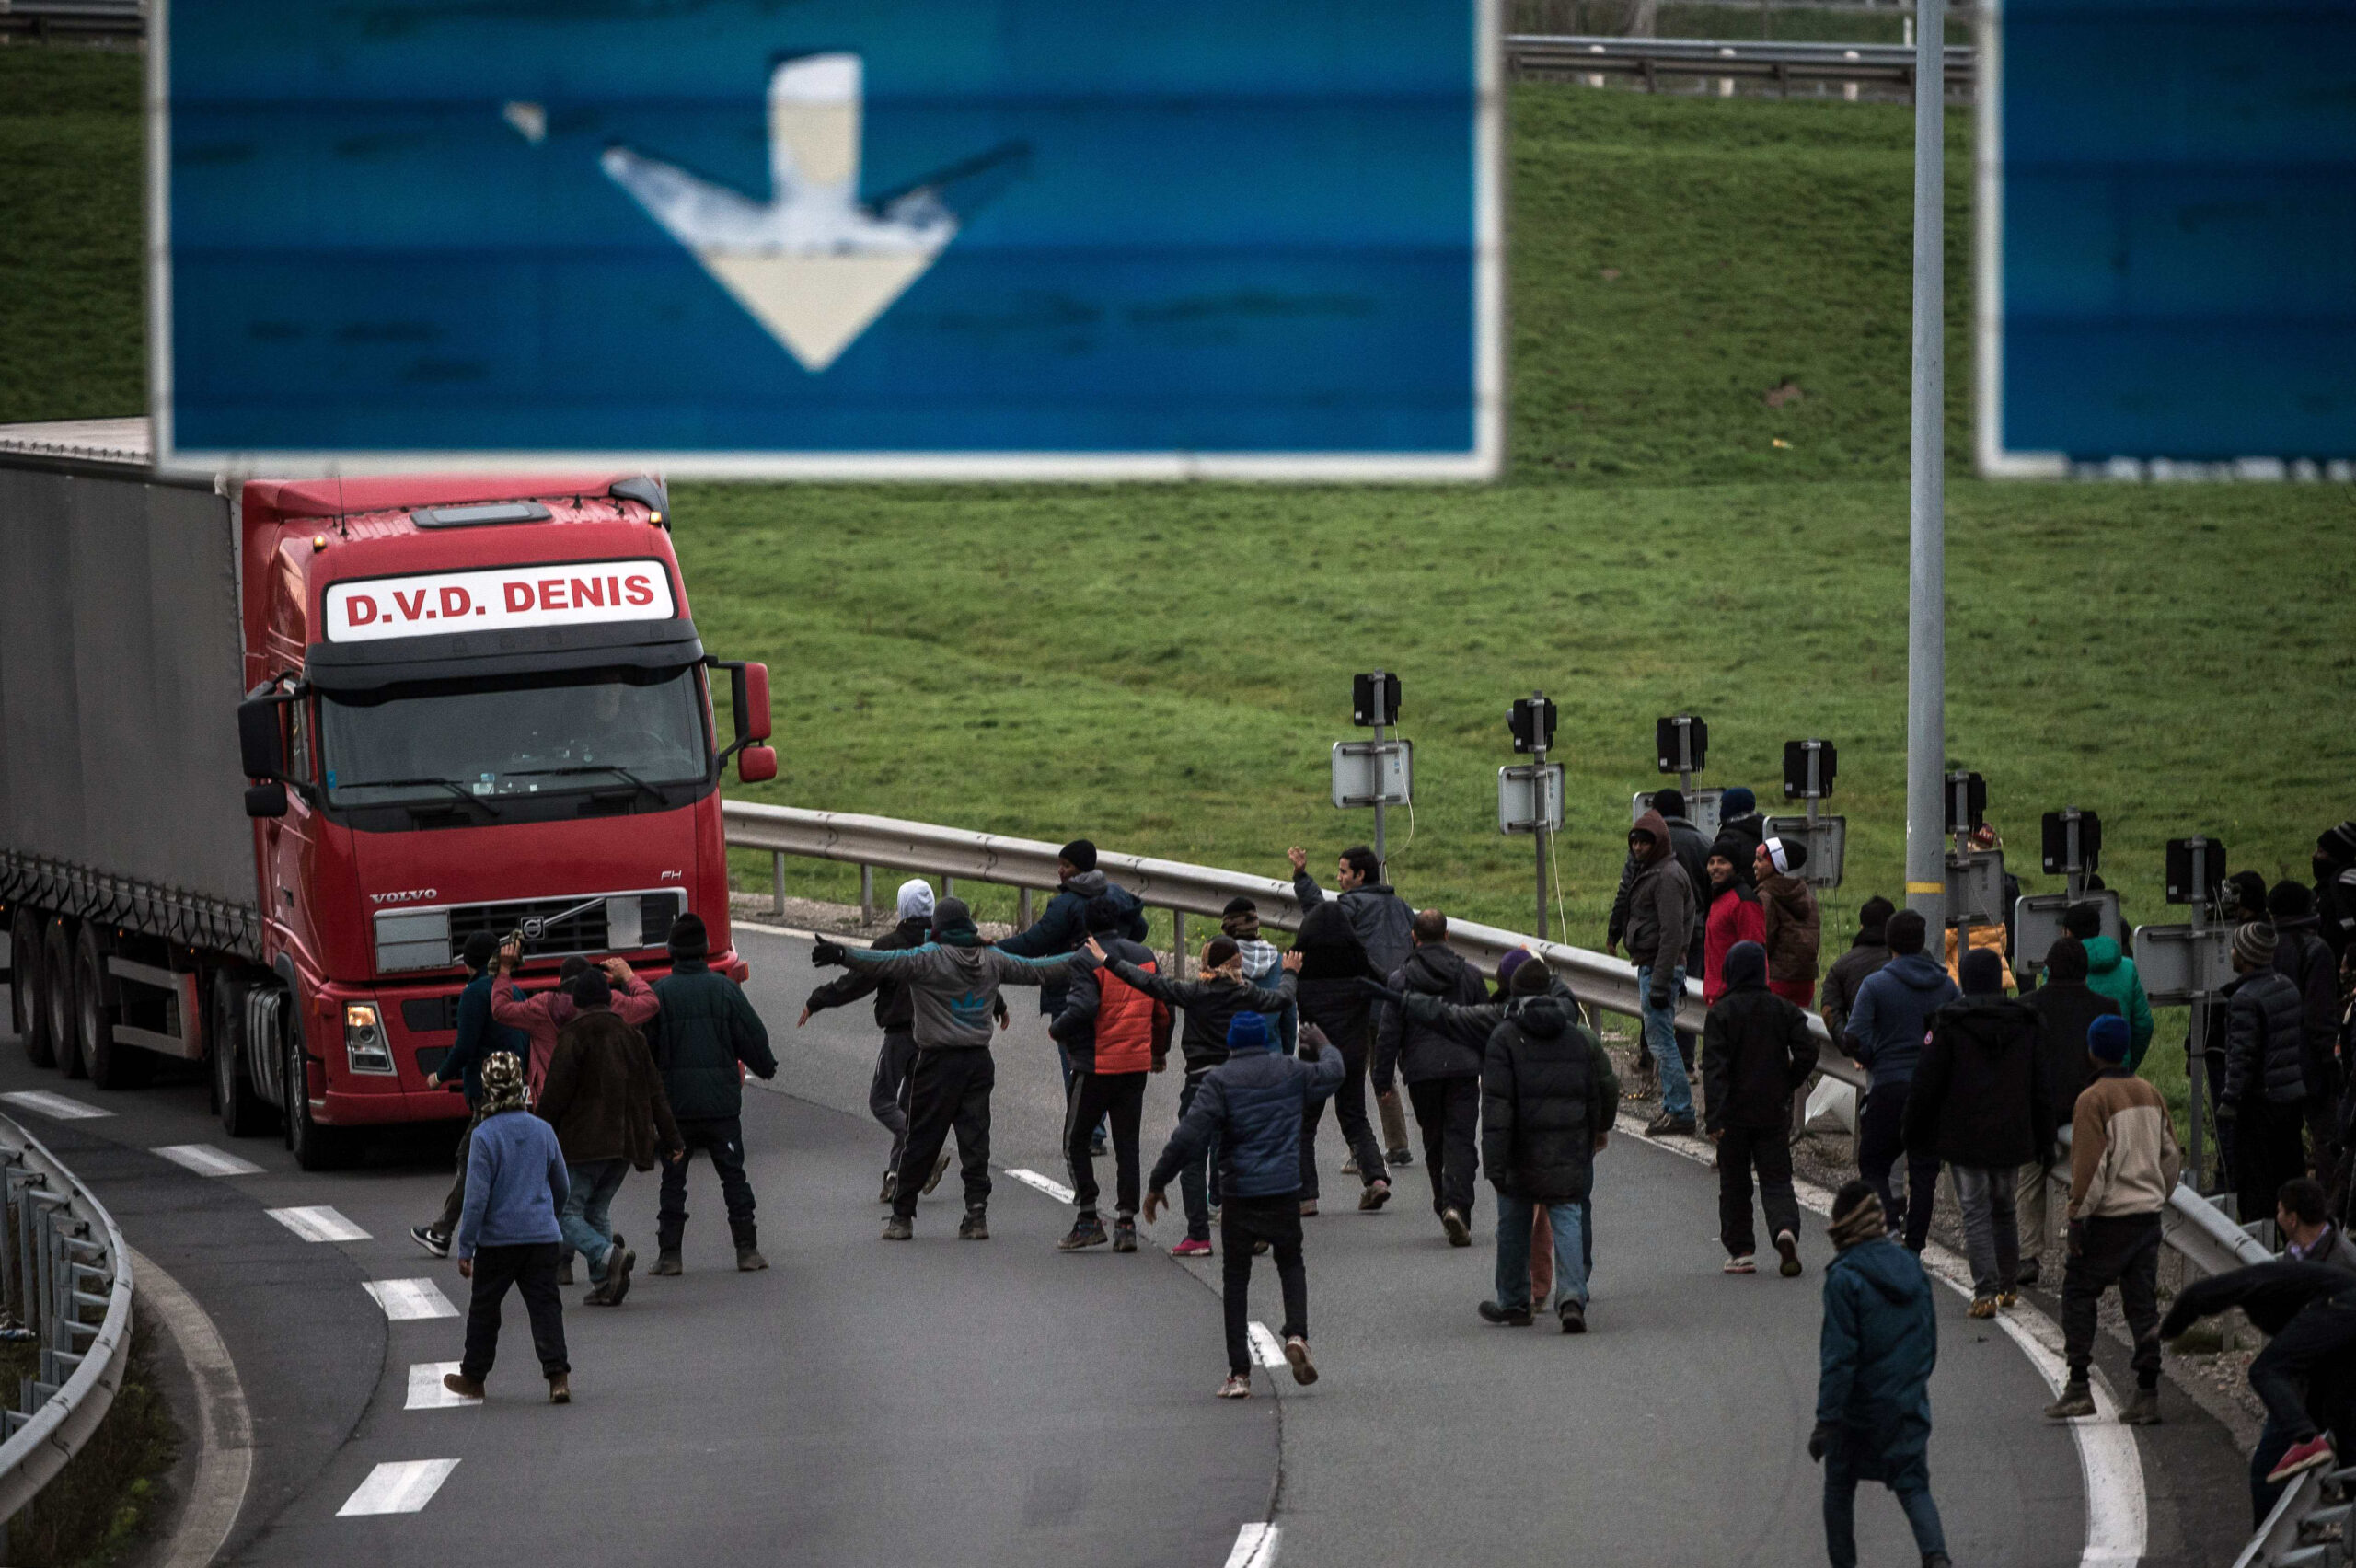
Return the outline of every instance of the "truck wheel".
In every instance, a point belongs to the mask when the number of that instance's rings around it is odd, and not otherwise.
[[[29,907],[19,905],[12,911],[10,933],[12,974],[11,997],[12,1025],[22,1040],[29,1062],[39,1068],[55,1066],[54,1043],[49,1033],[45,996],[44,921]]]
[[[78,1025],[75,1018],[73,963],[75,930],[73,923],[61,917],[49,923],[44,940],[44,971],[45,1013],[58,1064],[67,1078],[85,1077],[87,1070],[78,1046]]]
[[[349,1142],[339,1130],[321,1126],[312,1118],[307,1091],[307,1066],[301,1040],[301,1025],[291,1002],[284,1011],[285,1030],[284,1114],[287,1143],[299,1167],[307,1172],[335,1170],[348,1161]]]
[[[136,1088],[149,1080],[156,1059],[150,1053],[115,1041],[111,1010],[106,1004],[104,958],[93,928],[86,925],[75,946],[75,1003],[79,1051],[94,1086],[105,1091]]]
[[[225,1133],[232,1138],[260,1136],[270,1131],[274,1117],[271,1107],[254,1090],[245,1065],[244,1014],[246,988],[225,974],[215,981],[213,993],[213,1023],[210,1043],[213,1096]]]

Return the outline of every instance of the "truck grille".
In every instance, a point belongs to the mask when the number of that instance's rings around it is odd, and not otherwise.
[[[664,946],[687,898],[683,890],[578,896],[380,912],[375,918],[377,969],[386,973],[450,967],[473,932],[485,931],[498,940],[538,921],[538,934],[525,938],[524,956],[534,958],[638,951]]]

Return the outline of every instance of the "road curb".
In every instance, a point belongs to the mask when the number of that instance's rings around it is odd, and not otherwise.
[[[197,1404],[199,1452],[189,1496],[173,1533],[153,1558],[158,1568],[205,1568],[219,1556],[233,1532],[251,1480],[254,1461],[252,1418],[235,1364],[209,1315],[188,1291],[148,1257],[126,1246],[136,1282],[135,1297],[171,1340],[191,1377]]]

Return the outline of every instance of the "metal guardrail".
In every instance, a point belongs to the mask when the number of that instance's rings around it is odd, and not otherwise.
[[[0,32],[42,35],[137,37],[145,33],[146,6],[143,0],[0,0]]]
[[[103,1420],[119,1389],[130,1344],[133,1278],[127,1250],[111,1216],[64,1164],[14,1122],[0,1117],[0,1178],[5,1178],[5,1247],[0,1247],[0,1274],[13,1318],[4,1332],[8,1338],[38,1343],[38,1369],[21,1381],[17,1409],[0,1412],[0,1519],[12,1517],[65,1466]]]
[[[2310,1470],[2290,1483],[2251,1539],[2234,1561],[2233,1568],[2347,1568],[2353,1559],[2348,1528],[2351,1513],[2351,1497],[2356,1497],[2356,1469],[2341,1469],[2328,1472]]]
[[[1547,76],[1618,75],[1638,76],[1655,89],[1661,75],[1774,80],[1787,88],[1793,82],[1866,83],[1913,88],[1916,52],[1911,44],[1754,41],[1575,35],[1553,36],[1513,35],[1503,40],[1507,64],[1517,75]],[[1945,52],[1945,85],[1949,93],[1969,93],[1975,76],[1975,52],[1970,46],[1948,45]]]

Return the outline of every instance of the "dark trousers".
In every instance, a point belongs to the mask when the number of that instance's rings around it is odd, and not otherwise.
[[[1788,1128],[1779,1125],[1771,1127],[1728,1126],[1716,1145],[1722,1242],[1729,1257],[1753,1255],[1757,1249],[1752,1219],[1752,1175],[1756,1170],[1760,1202],[1765,1212],[1769,1237],[1788,1230],[1796,1238],[1801,1225],[1794,1182]]]
[[[657,1237],[659,1250],[672,1252],[680,1247],[688,1213],[686,1205],[687,1170],[697,1151],[706,1152],[720,1182],[733,1242],[739,1249],[756,1247],[756,1198],[745,1171],[740,1117],[678,1119],[677,1125],[686,1152],[684,1159],[662,1161]]]
[[[908,1129],[894,1200],[895,1214],[912,1220],[922,1187],[953,1128],[957,1138],[967,1209],[986,1207],[991,1190],[988,1162],[991,1090],[995,1082],[994,1058],[987,1046],[920,1051],[910,1079]]]
[[[472,1286],[460,1375],[479,1382],[487,1378],[494,1364],[504,1297],[511,1285],[518,1289],[528,1315],[535,1350],[544,1376],[550,1378],[570,1373],[563,1327],[561,1301],[557,1281],[559,1242],[479,1247],[472,1261]]]
[[[1207,1241],[1210,1238],[1209,1209],[1219,1205],[1222,1194],[1219,1172],[1221,1147],[1215,1133],[1204,1154],[1183,1167],[1180,1172],[1181,1199],[1190,1239]],[[1208,1070],[1199,1072],[1190,1072],[1181,1090],[1178,1113],[1183,1122]]]
[[[2344,1306],[2333,1299],[2319,1299],[2304,1308],[2268,1343],[2252,1363],[2247,1375],[2250,1387],[2267,1409],[2269,1426],[2280,1429],[2293,1446],[2315,1435],[2318,1428],[2306,1405],[2310,1380],[2320,1362],[2356,1351],[2356,1306]]]
[[[1247,1377],[1251,1370],[1248,1289],[1255,1243],[1264,1239],[1270,1244],[1280,1284],[1286,1317],[1279,1337],[1307,1336],[1307,1288],[1299,1207],[1303,1196],[1298,1192],[1250,1197],[1230,1195],[1222,1209],[1221,1233],[1224,1322],[1230,1373]]]
[[[2234,1119],[2234,1170],[2240,1218],[2246,1221],[2273,1216],[2281,1185],[2306,1173],[2304,1102],[2276,1103],[2255,1094],[2243,1101]]]
[[[907,1136],[908,1121],[907,1108],[908,1084],[918,1052],[912,1034],[897,1031],[885,1033],[879,1052],[870,1090],[870,1110],[876,1120],[894,1135],[887,1169],[897,1170]]]
[[[1478,1164],[1477,1135],[1481,1099],[1481,1079],[1469,1075],[1410,1083],[1405,1087],[1419,1129],[1436,1213],[1451,1208],[1469,1219],[1473,1207]]]
[[[1907,1150],[1901,1127],[1911,1082],[1874,1087],[1868,1091],[1860,1117],[1859,1163],[1861,1175],[1874,1186],[1892,1232],[1902,1229],[1904,1245],[1918,1252],[1926,1246],[1941,1163],[1933,1153]],[[1893,1196],[1888,1174],[1902,1155],[1906,1162],[1908,1199],[1902,1205]]]
[[[429,1228],[445,1239],[453,1235],[461,1216],[473,1134],[483,1119],[479,1108],[475,1108],[458,1139],[455,1154],[456,1174],[440,1215]]]
[[[1847,1436],[1831,1446],[1823,1461],[1824,1478],[1823,1513],[1827,1536],[1828,1557],[1833,1568],[1855,1568],[1858,1559],[1854,1537],[1854,1496],[1860,1479],[1846,1452]],[[1919,1551],[1924,1555],[1946,1551],[1942,1523],[1930,1490],[1926,1458],[1919,1456],[1905,1466],[1893,1470],[1885,1469],[1884,1482],[1896,1497],[1908,1520]]]
[[[2161,1366],[2156,1276],[2162,1233],[2161,1215],[2156,1214],[2088,1218],[2082,1223],[2083,1250],[2068,1258],[2062,1291],[2062,1322],[2069,1375],[2073,1381],[2086,1381],[2097,1326],[2096,1305],[2104,1291],[2116,1282],[2133,1341],[2132,1362],[2140,1388],[2156,1389]]]
[[[1100,1119],[1108,1119],[1116,1170],[1116,1207],[1123,1219],[1133,1216],[1138,1209],[1140,1192],[1139,1130],[1147,1072],[1111,1073],[1079,1072],[1069,1096],[1064,1136],[1078,1212],[1083,1217],[1095,1215],[1099,1194],[1091,1144]]]
[[[1362,1184],[1389,1180],[1384,1150],[1369,1120],[1366,1101],[1368,1051],[1364,1042],[1340,1047],[1346,1071],[1344,1082],[1331,1099],[1345,1143],[1356,1156]],[[1314,1200],[1320,1193],[1314,1147],[1316,1132],[1325,1109],[1324,1101],[1312,1102],[1304,1113],[1301,1148],[1301,1200]]]

